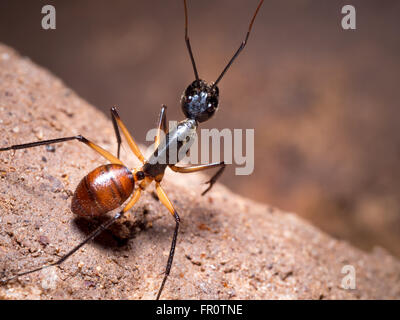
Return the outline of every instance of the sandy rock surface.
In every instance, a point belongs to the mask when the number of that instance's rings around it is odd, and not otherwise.
[[[173,268],[162,298],[182,299],[347,299],[400,298],[400,262],[378,247],[371,253],[365,253],[344,242],[331,238],[295,215],[240,197],[219,184],[205,197],[200,196],[206,177],[201,175],[183,175],[168,171],[162,183],[181,216],[181,226]],[[20,271],[54,261],[84,238],[99,222],[79,219],[71,213],[70,204],[73,192],[82,177],[96,167],[107,162],[86,146],[76,141],[55,145],[54,149],[43,147],[0,153],[0,277],[6,277]],[[0,299],[154,299],[160,284],[167,259],[175,221],[155,197],[151,186],[126,218],[75,254],[63,264],[0,286]],[[57,78],[5,46],[0,46],[0,147],[26,142],[81,134],[112,152],[116,152],[116,143],[111,122],[101,113],[80,98]],[[354,266],[356,273],[356,290],[345,290],[340,287],[344,276],[341,271],[345,265]],[[129,167],[138,166],[125,143],[121,158]]]

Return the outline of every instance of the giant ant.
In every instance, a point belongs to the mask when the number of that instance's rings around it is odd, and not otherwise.
[[[0,148],[0,152],[11,150],[16,150],[76,140],[85,144],[108,160],[111,164],[99,166],[84,177],[78,185],[73,196],[71,206],[72,212],[80,216],[91,217],[98,217],[121,206],[130,197],[124,207],[110,219],[99,226],[80,243],[55,262],[27,271],[19,273],[6,279],[0,280],[3,284],[18,277],[36,272],[43,269],[61,264],[88,242],[93,239],[119,219],[138,202],[142,192],[154,181],[158,198],[174,217],[176,223],[169,255],[163,279],[156,298],[159,299],[171,270],[180,222],[179,215],[161,186],[161,182],[167,166],[174,171],[180,173],[190,173],[215,168],[219,168],[207,183],[209,184],[203,195],[209,191],[223,172],[226,166],[224,162],[182,167],[176,165],[183,157],[179,153],[177,160],[170,157],[171,150],[175,149],[179,151],[185,144],[187,149],[194,140],[189,138],[196,134],[198,124],[212,118],[218,107],[219,91],[217,85],[240,53],[246,45],[256,16],[263,2],[260,0],[249,26],[247,33],[244,40],[215,82],[209,84],[199,78],[188,35],[188,17],[186,0],[184,0],[185,26],[185,41],[193,68],[195,79],[185,90],[181,99],[181,108],[187,118],[179,123],[173,130],[167,132],[166,121],[166,105],[162,106],[158,124],[158,130],[155,139],[155,150],[149,160],[145,159],[135,141],[120,118],[115,107],[111,108],[111,117],[117,141],[117,157],[84,137],[80,135],[16,145]],[[121,143],[122,143],[120,129],[131,150],[143,165],[130,171],[119,159]],[[161,139],[162,132],[166,133],[165,138]],[[139,187],[134,189],[137,182]]]

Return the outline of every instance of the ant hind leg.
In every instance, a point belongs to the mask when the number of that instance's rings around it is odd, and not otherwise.
[[[123,165],[123,163],[109,152],[84,137],[80,135],[76,135],[78,136],[67,137],[55,139],[40,141],[29,143],[9,146],[9,147],[0,148],[0,152],[5,151],[13,150],[17,150],[35,147],[45,145],[55,144],[56,143],[60,143],[73,140],[77,140],[87,145],[92,149],[114,164],[119,164]]]
[[[159,198],[163,205],[167,208],[174,218],[176,223],[175,227],[172,241],[169,255],[162,283],[160,287],[157,295],[156,300],[159,300],[167,279],[170,273],[174,256],[180,222],[180,218],[178,214],[165,192],[161,187],[159,182],[156,182],[156,188],[157,194]]]
[[[133,207],[135,203],[139,200],[141,193],[141,188],[137,188],[133,195],[127,204],[123,209],[123,210],[114,215],[115,216],[106,221],[99,226],[93,231],[82,241],[72,249],[59,259],[57,261],[50,264],[46,265],[27,271],[21,272],[15,275],[5,279],[0,279],[0,285],[8,282],[21,276],[31,274],[50,267],[60,265],[87,243],[98,236],[101,233],[109,227],[116,221],[122,217],[127,211]]]

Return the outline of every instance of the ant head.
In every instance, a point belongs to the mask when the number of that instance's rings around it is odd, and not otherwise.
[[[203,80],[194,80],[186,89],[183,94],[181,98],[181,106],[184,113],[187,118],[193,119],[199,122],[203,122],[207,120],[213,116],[218,106],[219,90],[217,86],[212,84],[209,84]]]
[[[194,57],[192,51],[188,34],[188,22],[187,5],[186,0],[184,0],[185,24],[185,41],[192,64],[193,69],[196,80],[189,85],[184,92],[181,98],[181,106],[183,111],[187,118],[193,119],[199,122],[204,122],[213,116],[218,107],[219,91],[217,85],[224,76],[226,72],[245,46],[249,37],[256,16],[264,0],[260,0],[256,10],[249,25],[247,33],[244,40],[241,44],[239,48],[235,53],[214,83],[210,84],[200,79],[198,73]]]

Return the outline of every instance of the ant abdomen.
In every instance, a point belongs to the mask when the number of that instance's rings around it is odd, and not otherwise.
[[[134,190],[135,181],[132,172],[125,166],[118,164],[109,164],[107,165],[100,166],[92,171],[81,180],[74,193],[71,205],[72,212],[80,216],[91,217],[100,216],[119,207],[127,200]]]

